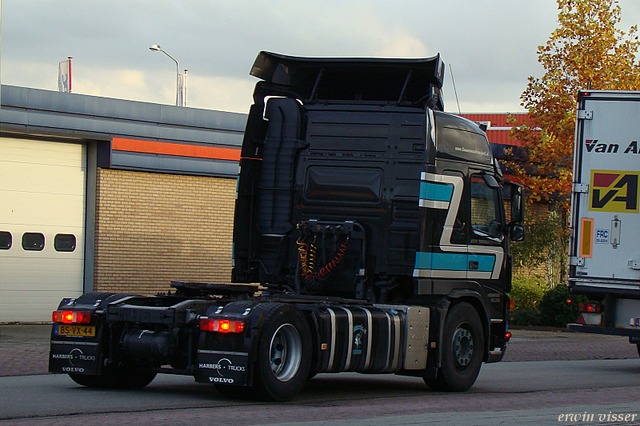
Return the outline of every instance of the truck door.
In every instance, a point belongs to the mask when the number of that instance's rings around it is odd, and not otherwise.
[[[503,213],[499,184],[493,176],[484,172],[472,171],[469,178],[470,208],[470,223],[471,233],[469,243],[468,268],[467,278],[473,279],[496,280],[500,277],[504,256],[503,248],[505,219]]]
[[[499,185],[493,176],[480,171],[473,171],[467,174],[446,169],[440,174],[425,174],[424,199],[420,200],[423,207],[431,208],[432,225],[425,223],[426,250],[418,254],[414,276],[421,277],[453,279],[496,280],[500,277],[504,256],[504,218]],[[441,234],[431,234],[436,229],[442,229]],[[441,289],[433,291],[445,291]],[[446,286],[445,282],[440,283]]]

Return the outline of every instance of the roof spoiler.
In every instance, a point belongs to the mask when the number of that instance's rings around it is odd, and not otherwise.
[[[433,109],[444,110],[442,91],[445,66],[439,54],[430,58],[416,59],[368,58],[308,58],[287,56],[263,51],[257,57],[251,70],[250,74],[268,83],[283,86],[297,95],[304,101],[349,101],[419,105],[426,105]]]

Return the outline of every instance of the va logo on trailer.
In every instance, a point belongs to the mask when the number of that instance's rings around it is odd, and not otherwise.
[[[639,207],[640,190],[639,181],[640,172],[597,170],[592,170],[591,175],[589,205],[589,211],[596,211],[615,212],[624,213],[639,213]]]

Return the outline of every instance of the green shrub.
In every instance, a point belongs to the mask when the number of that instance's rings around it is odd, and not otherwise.
[[[577,303],[585,302],[589,299],[583,296],[579,296],[569,295],[568,288],[564,285],[559,285],[545,293],[540,304],[541,319],[544,325],[556,327],[565,327],[568,323],[572,323],[577,320],[579,313]],[[571,299],[573,303],[567,303],[567,299]]]
[[[543,266],[547,269],[546,283],[549,288],[559,284],[562,280],[566,266],[569,231],[566,220],[566,211],[555,209],[544,217],[535,216],[527,219],[525,223],[526,237],[523,241],[514,243],[511,247],[513,258],[514,266],[524,271],[531,271]]]
[[[546,290],[546,286],[543,277],[535,276],[527,277],[517,275],[513,277],[512,284],[512,289],[509,294],[510,298],[514,300],[515,304],[515,310],[534,310],[538,309]]]
[[[510,316],[509,323],[513,325],[532,326],[542,326],[542,319],[540,311],[533,309],[518,309],[510,312]]]

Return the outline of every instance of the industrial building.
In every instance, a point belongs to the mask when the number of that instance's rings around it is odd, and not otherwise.
[[[242,114],[131,101],[2,85],[1,89],[0,134],[0,323],[49,321],[51,313],[63,297],[75,297],[87,291],[151,294],[169,291],[171,280],[218,282],[229,282],[231,273],[233,212],[238,164],[246,116]],[[500,158],[505,148],[516,143],[508,138],[507,114],[462,114],[475,121],[492,122],[487,132],[495,154]],[[517,114],[519,124],[527,114]]]
[[[1,89],[0,138],[0,323],[50,321],[51,312],[63,297],[73,297],[87,291],[154,293],[170,290],[170,280],[226,281],[230,280],[232,218],[238,162],[246,116],[241,114],[112,99],[3,85]]]

